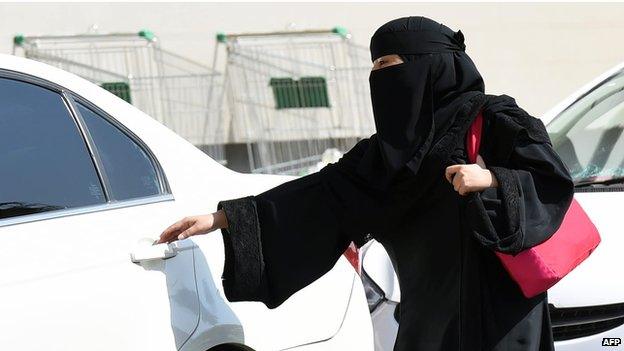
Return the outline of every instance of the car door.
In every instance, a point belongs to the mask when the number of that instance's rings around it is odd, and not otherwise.
[[[175,245],[154,247],[148,237],[156,237],[168,221],[174,201],[160,166],[147,147],[133,134],[89,102],[55,84],[26,75],[0,70],[0,237],[4,246],[0,255],[0,329],[1,348],[27,350],[172,350],[180,347],[189,337],[198,323],[198,300],[193,268],[193,241],[182,241]],[[132,263],[130,252],[143,260]]]

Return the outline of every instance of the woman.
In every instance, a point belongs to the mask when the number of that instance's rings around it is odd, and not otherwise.
[[[313,174],[290,181],[258,195],[220,202],[216,213],[185,218],[163,231],[159,242],[166,242],[221,229],[226,250],[223,277],[224,293],[230,301],[260,301],[270,308],[276,308],[289,297],[330,270],[351,241],[361,246],[368,234],[383,244],[392,259],[401,287],[400,322],[394,350],[554,350],[546,292],[527,300],[501,265],[494,251],[514,254],[544,241],[557,230],[572,199],[573,184],[567,168],[555,152],[541,121],[529,115],[508,96],[485,95],[483,79],[465,51],[463,34],[425,17],[405,17],[388,22],[375,31],[370,44],[373,66],[370,76],[371,96],[377,133],[358,143],[338,161]],[[484,119],[483,134],[478,164],[468,164],[464,146],[466,130],[481,109]]]

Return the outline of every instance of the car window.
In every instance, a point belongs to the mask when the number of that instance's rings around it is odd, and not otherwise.
[[[124,200],[160,194],[160,190],[158,174],[151,160],[144,150],[127,135],[103,117],[85,105],[78,103],[78,109],[87,127],[97,149],[110,185],[110,197],[114,200]]]
[[[98,176],[84,140],[64,100],[60,94],[40,86],[16,80],[0,78],[0,218],[13,217],[26,214],[105,203],[106,199]]]
[[[555,149],[569,168],[573,177],[577,183],[594,182],[613,180],[624,177],[624,72],[620,72],[593,89],[557,116],[547,127]]]

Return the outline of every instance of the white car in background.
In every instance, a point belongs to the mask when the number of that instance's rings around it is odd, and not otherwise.
[[[222,292],[221,277],[224,257],[222,237],[219,231],[168,244],[151,245],[166,227],[184,216],[214,211],[218,201],[257,193],[290,179],[290,177],[240,174],[227,169],[155,120],[109,92],[75,75],[39,62],[10,55],[0,55],[0,236],[2,240],[0,259],[0,350],[180,350],[189,351],[228,350],[373,350],[372,326],[362,284],[355,270],[346,258],[341,258],[331,271],[272,311],[259,302],[228,302]]]
[[[546,125],[555,149],[569,168],[576,184],[575,197],[597,226],[603,240],[591,256],[565,278],[549,290],[549,306],[556,349],[560,351],[577,351],[600,350],[608,346],[608,350],[623,350],[624,326],[624,238],[621,219],[624,202],[624,63],[608,71],[585,86],[556,106],[541,118]],[[361,247],[362,274],[375,331],[375,351],[392,350],[398,328],[400,289],[392,264],[383,246],[373,239]]]

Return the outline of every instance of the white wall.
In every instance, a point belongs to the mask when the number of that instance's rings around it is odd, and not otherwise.
[[[526,3],[515,4],[477,3],[263,3],[0,3],[0,52],[11,53],[13,34],[21,33],[26,35],[73,34],[87,32],[92,25],[97,25],[100,32],[136,32],[143,28],[152,29],[160,39],[163,47],[203,62],[211,64],[216,31],[233,32],[282,30],[294,23],[299,29],[330,28],[340,24],[351,31],[356,42],[368,46],[370,36],[377,27],[390,19],[410,15],[425,15],[465,33],[469,53],[485,78],[487,91],[491,93],[504,93],[516,97],[518,103],[530,112],[538,116],[582,84],[624,59],[624,4],[614,3],[593,4],[575,3],[554,3],[548,4]]]

